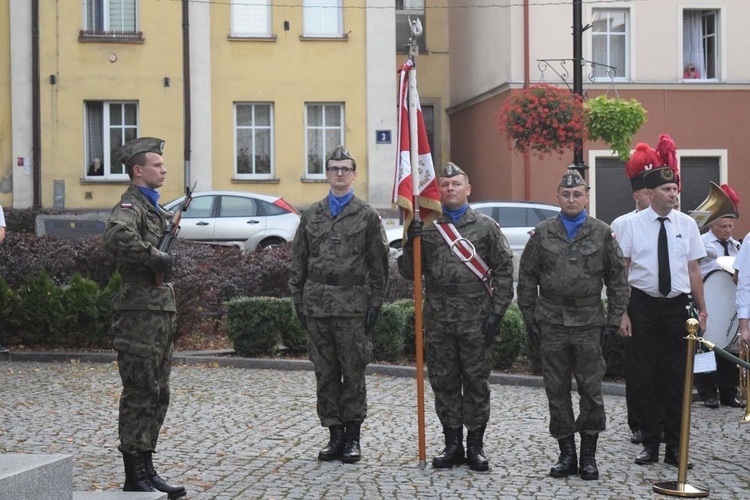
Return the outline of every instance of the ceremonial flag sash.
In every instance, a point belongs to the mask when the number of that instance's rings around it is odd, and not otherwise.
[[[438,231],[456,256],[477,276],[487,289],[488,293],[492,296],[491,273],[490,269],[481,257],[476,252],[474,245],[467,239],[462,237],[453,223],[440,222],[436,221],[434,223]]]

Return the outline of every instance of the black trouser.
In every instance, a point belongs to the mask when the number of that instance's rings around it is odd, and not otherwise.
[[[632,371],[627,381],[631,386],[634,415],[643,434],[644,444],[655,444],[659,442],[659,406],[663,407],[665,440],[668,445],[675,445],[679,444],[682,398],[684,383],[687,347],[685,323],[689,316],[688,310],[689,298],[684,294],[671,299],[654,298],[637,289],[633,288],[631,292],[628,314],[632,324],[631,353]]]

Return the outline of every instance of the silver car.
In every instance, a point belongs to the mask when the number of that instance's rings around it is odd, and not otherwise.
[[[182,216],[178,238],[207,243],[235,245],[246,251],[254,251],[257,247],[264,248],[292,240],[300,221],[300,213],[280,197],[246,192],[222,191],[207,191],[194,193],[192,202]],[[166,210],[175,210],[184,199],[182,197],[165,205]]]

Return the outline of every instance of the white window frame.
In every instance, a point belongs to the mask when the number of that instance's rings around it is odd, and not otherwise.
[[[427,53],[426,37],[427,31],[427,20],[425,10],[425,6],[426,0],[397,0],[395,7],[396,27],[397,25],[396,47],[397,53],[407,53],[408,49],[405,44],[399,43],[398,34],[399,26],[408,25],[408,19],[414,20],[417,18],[421,20],[423,31],[422,35],[418,39],[418,44],[420,53]]]
[[[303,37],[314,38],[339,38],[344,37],[343,30],[343,0],[303,0]],[[325,16],[331,17],[336,16],[336,20],[332,22]]]
[[[139,0],[84,0],[83,11],[83,25],[86,31],[99,32],[137,32],[139,28]],[[114,8],[119,6],[123,13],[132,6],[128,4],[132,4],[133,13],[133,24],[132,29],[124,29],[122,25],[116,26],[111,25],[112,20],[111,17]],[[102,10],[102,25],[101,29],[96,27],[96,21],[88,19],[93,4]]]
[[[726,74],[724,61],[727,61],[725,26],[726,11],[723,6],[698,4],[683,7],[678,10],[678,37],[679,43],[678,58],[679,80],[684,83],[726,81]],[[708,78],[703,73],[699,79],[689,79],[682,77],[686,66],[690,61],[684,60],[684,15],[685,11],[714,11],[716,14],[715,53],[716,63],[715,76]]]
[[[234,174],[236,179],[258,180],[265,179],[273,179],[275,170],[274,145],[274,108],[273,103],[267,102],[235,102],[233,108],[234,157]],[[254,132],[259,130],[265,130],[269,131],[269,157],[270,167],[268,173],[255,173],[255,156],[256,147],[255,140],[256,136]],[[252,131],[252,152],[250,156],[252,159],[252,173],[240,173],[237,160],[239,151],[238,132],[239,129]],[[237,120],[237,110],[239,106],[252,106],[253,121],[251,125],[238,125]],[[255,109],[260,106],[268,107],[269,117],[269,125],[257,125],[255,122]]]
[[[325,166],[326,156],[335,148],[339,145],[345,144],[345,107],[343,102],[309,102],[305,104],[305,154],[304,158],[305,172],[305,178],[310,179],[326,179]],[[309,154],[312,146],[309,142],[309,130],[322,130],[323,143],[322,172],[318,173],[309,172]],[[322,125],[318,126],[312,126],[308,125],[308,111],[310,106],[323,106],[323,114]],[[329,112],[334,112],[333,107],[339,107],[340,118],[339,121],[340,125],[336,127],[326,125],[325,115]],[[336,144],[326,144],[326,130],[338,129],[340,131],[339,140]]]
[[[139,101],[108,101],[88,100],[84,102],[84,127],[85,149],[83,157],[85,158],[84,171],[84,176],[89,180],[128,180],[129,176],[124,165],[117,167],[122,169],[122,173],[112,173],[112,166],[111,161],[112,151],[120,148],[124,143],[112,146],[110,138],[110,130],[114,128],[120,128],[122,132],[121,137],[125,138],[128,130],[136,132],[131,134],[132,138],[139,137],[140,116]],[[102,145],[102,168],[104,172],[102,176],[87,176],[88,168],[93,158],[89,158],[91,151],[91,140],[88,121],[89,117],[88,104],[97,102],[102,104],[102,135],[101,139]],[[115,126],[111,125],[110,110],[111,106],[122,106],[125,105],[134,105],[136,114],[136,125],[123,124]]]
[[[268,37],[272,36],[272,9],[271,0],[231,0],[231,7],[230,11],[231,21],[231,37]],[[265,23],[258,19],[265,15]]]
[[[632,35],[631,30],[633,13],[629,7],[620,7],[616,4],[602,8],[592,8],[590,13],[592,21],[597,14],[604,13],[620,12],[625,14],[625,29],[624,33],[620,33],[600,32],[596,33],[591,28],[591,44],[589,52],[589,59],[597,63],[613,66],[610,60],[611,56],[611,52],[610,39],[615,36],[620,36],[624,37],[624,48],[625,52],[624,57],[624,68],[618,68],[614,80],[617,81],[628,81],[632,78],[631,73],[631,53]],[[594,37],[603,38],[606,34],[607,42],[607,61],[600,61],[594,60]],[[594,78],[597,81],[609,80],[608,76],[599,76]],[[596,66],[591,70],[596,72]]]

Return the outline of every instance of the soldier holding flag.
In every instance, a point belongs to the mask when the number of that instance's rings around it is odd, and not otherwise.
[[[438,182],[443,209],[440,217],[422,230],[421,222],[411,222],[404,252],[398,261],[400,273],[407,279],[413,279],[413,239],[421,235],[421,256],[428,295],[424,308],[427,364],[430,382],[435,395],[435,408],[445,436],[445,450],[433,460],[433,468],[449,468],[467,462],[471,470],[486,471],[490,467],[483,451],[483,439],[490,412],[490,389],[491,349],[501,320],[513,297],[512,278],[512,254],[506,239],[495,220],[474,211],[467,202],[471,189],[467,175],[456,165],[449,162],[441,172]],[[463,426],[468,430],[466,455],[463,443]]]

